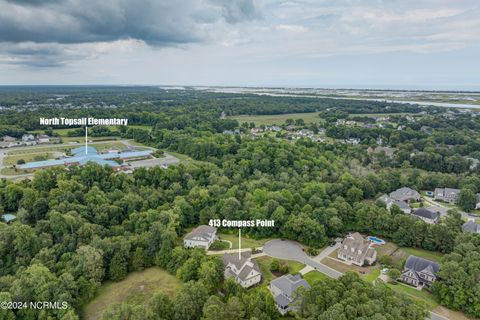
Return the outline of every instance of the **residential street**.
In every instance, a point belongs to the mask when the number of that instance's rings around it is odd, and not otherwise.
[[[317,270],[333,278],[338,278],[343,274],[319,262],[327,256],[339,246],[339,242],[333,247],[328,247],[321,252],[318,256],[311,258],[304,252],[302,247],[297,242],[289,240],[282,240],[277,239],[267,242],[263,247],[263,252],[268,255],[280,259],[294,260],[305,264],[313,270]]]

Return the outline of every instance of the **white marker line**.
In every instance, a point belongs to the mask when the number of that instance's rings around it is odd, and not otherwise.
[[[88,154],[88,128],[89,127],[85,126],[85,154]]]
[[[239,227],[239,249],[238,253],[239,257],[239,262],[241,259],[241,230]]]

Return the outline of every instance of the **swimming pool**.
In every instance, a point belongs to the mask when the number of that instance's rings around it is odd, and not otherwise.
[[[385,244],[385,241],[374,236],[368,236],[367,239],[372,242],[376,244],[382,245]]]

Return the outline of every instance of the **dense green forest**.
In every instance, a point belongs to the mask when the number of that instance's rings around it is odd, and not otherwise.
[[[0,113],[0,124],[4,134],[19,135],[28,130],[39,129],[38,116],[63,116],[126,117],[131,124],[149,125],[151,129],[129,128],[108,132],[98,128],[98,135],[121,135],[154,147],[186,154],[197,160],[167,168],[136,169],[132,175],[116,173],[110,168],[91,164],[83,167],[57,168],[37,172],[32,180],[18,182],[0,181],[0,211],[17,214],[19,220],[9,225],[0,224],[0,294],[3,301],[66,301],[72,308],[56,310],[0,310],[1,319],[77,319],[82,307],[94,297],[99,286],[106,280],[120,281],[130,272],[156,265],[177,276],[186,284],[174,298],[159,293],[141,305],[129,304],[113,305],[104,314],[104,319],[133,319],[142,313],[144,319],[276,319],[278,315],[269,292],[261,289],[245,291],[230,281],[224,281],[222,263],[200,251],[183,249],[178,241],[188,228],[205,223],[211,218],[245,219],[275,219],[275,228],[245,230],[252,238],[279,237],[297,240],[314,249],[328,244],[328,239],[353,231],[378,234],[402,246],[417,247],[446,253],[440,277],[432,290],[440,303],[473,316],[480,316],[480,235],[462,235],[460,214],[452,210],[444,223],[430,225],[406,215],[396,208],[390,211],[374,199],[405,185],[423,191],[439,186],[460,187],[476,193],[480,191],[479,171],[461,163],[460,156],[467,155],[478,158],[478,117],[455,124],[442,120],[438,110],[425,122],[435,129],[432,134],[425,134],[413,127],[404,130],[382,129],[381,135],[398,148],[393,158],[378,158],[367,153],[368,141],[359,145],[316,143],[303,139],[291,141],[270,136],[255,139],[246,135],[224,135],[223,131],[242,127],[236,120],[224,119],[219,115],[287,113],[325,110],[325,117],[335,108],[345,113],[420,112],[420,107],[395,104],[386,109],[384,103],[323,99],[258,97],[190,92],[152,94],[149,90],[121,94],[116,89],[94,92],[80,90],[68,93],[79,101],[95,98],[105,105],[123,101],[122,94],[133,101],[117,107],[68,108],[52,106],[30,110],[10,108]],[[406,297],[397,294],[387,287],[367,284],[352,273],[339,279],[316,282],[306,294],[297,316],[302,319],[425,319],[425,310]],[[327,122],[326,135],[342,138],[356,134],[365,141],[363,134],[376,138],[376,132],[343,132]],[[31,99],[19,90],[8,94],[5,105]],[[416,150],[425,156],[417,162],[405,159],[405,153]],[[42,102],[52,94],[47,91],[40,95]]]

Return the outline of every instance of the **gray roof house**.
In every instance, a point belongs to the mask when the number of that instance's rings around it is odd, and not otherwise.
[[[294,302],[299,298],[297,290],[302,287],[309,290],[310,286],[299,274],[295,275],[288,274],[273,280],[270,283],[269,288],[274,298],[276,306],[280,313],[284,315],[288,312],[296,309]]]
[[[222,258],[223,263],[225,268],[224,275],[225,279],[234,278],[237,283],[246,288],[253,286],[257,284],[261,281],[261,272],[256,262],[251,259],[251,252],[243,252],[239,258],[239,253],[233,253],[231,254],[225,253]]]
[[[6,135],[4,136],[3,137],[3,141],[6,142],[15,142],[16,140],[16,138]]]
[[[432,224],[436,224],[439,222],[440,218],[440,213],[435,211],[430,210],[425,208],[420,208],[414,211],[413,211],[412,215],[422,220],[427,223]]]
[[[189,232],[184,238],[184,248],[188,248],[198,247],[206,249],[207,251],[210,246],[217,238],[217,229],[213,227],[206,225],[202,225]]]
[[[399,207],[401,211],[402,211],[407,214],[411,213],[412,210],[410,206],[407,202],[393,199],[386,194],[384,194],[378,199],[381,201],[385,203],[387,209],[390,210],[393,205],[395,205]]]
[[[478,224],[473,221],[469,221],[465,223],[461,226],[463,232],[478,233],[480,233],[480,224]]]
[[[372,247],[372,243],[370,241],[366,240],[357,232],[349,235],[343,240],[341,245],[337,253],[337,257],[342,260],[348,261],[359,266],[362,266],[366,264],[369,265],[373,264],[376,260],[376,250]]]
[[[434,199],[450,203],[456,203],[458,200],[460,192],[460,189],[446,188],[436,188],[434,192]]]
[[[418,287],[419,286],[429,286],[437,279],[436,275],[440,269],[439,263],[415,256],[411,255],[407,258],[401,277],[402,282]]]
[[[421,200],[421,196],[420,195],[417,191],[407,187],[403,187],[401,188],[396,190],[390,193],[390,198],[394,199],[395,200],[409,202],[417,202]]]

